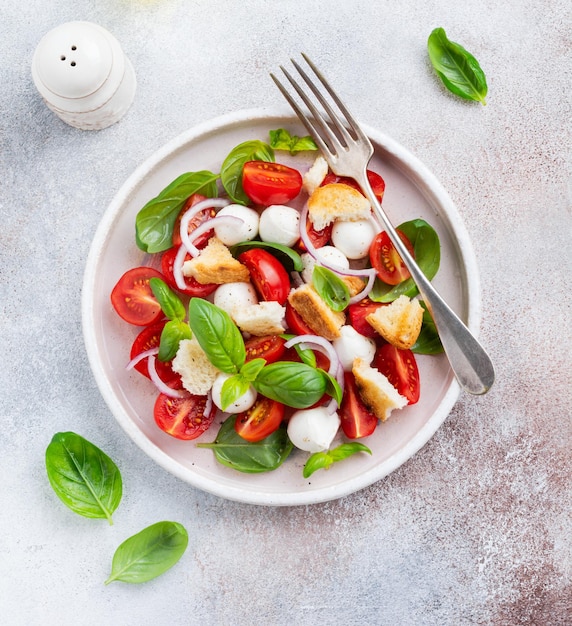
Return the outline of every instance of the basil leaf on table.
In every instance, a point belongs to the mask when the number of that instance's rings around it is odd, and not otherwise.
[[[326,393],[327,382],[323,372],[303,363],[279,361],[268,365],[261,370],[256,379],[252,384],[258,392],[267,397],[293,408],[307,408],[319,400]]]
[[[314,140],[309,135],[301,137],[295,135],[291,135],[286,129],[280,128],[282,129],[271,130],[269,131],[270,145],[273,149],[288,151],[292,156],[302,151],[316,151],[318,148]]]
[[[202,171],[185,173],[181,175],[160,192],[160,194],[151,200],[137,213],[135,226],[137,246],[145,252],[154,253],[166,250],[172,246],[172,238],[175,221],[186,201],[193,193],[199,193],[208,197],[215,197],[217,193],[216,182],[219,176],[209,171]]]
[[[252,240],[239,243],[230,248],[231,253],[236,257],[243,252],[255,248],[263,248],[276,257],[288,271],[301,271],[305,268],[300,254],[287,246],[277,243]]]
[[[196,447],[212,449],[217,461],[226,466],[244,473],[261,473],[275,470],[286,460],[293,448],[293,444],[289,439],[285,428],[281,427],[265,438],[257,442],[250,442],[242,438],[236,431],[234,426],[237,415],[231,415],[223,423],[213,443],[199,443]]]
[[[459,44],[449,40],[443,28],[435,28],[429,36],[427,45],[430,60],[435,70],[448,90],[460,97],[481,102],[484,106],[486,102],[485,98],[488,90],[486,76],[475,57]]]
[[[117,508],[122,498],[122,478],[119,470],[111,458],[96,446],[74,432],[55,433],[46,450],[45,459],[47,473],[49,481],[56,494],[65,505],[76,513],[89,518],[105,518],[113,525],[112,514]]]
[[[237,374],[246,361],[246,351],[243,338],[239,330],[226,311],[223,310],[206,300],[194,297],[189,302],[189,325],[194,335],[212,364],[224,373]]]
[[[330,309],[337,312],[341,312],[348,306],[350,298],[350,294],[348,286],[339,276],[329,269],[319,265],[315,265],[312,274],[312,282],[317,292],[326,303]]]
[[[111,574],[105,582],[106,585],[114,581],[121,581],[129,583],[140,583],[148,581],[164,573],[179,561],[188,546],[188,535],[186,530],[179,522],[163,521],[151,525],[124,541],[117,549],[113,557]]]
[[[404,223],[397,227],[401,231],[407,236],[413,247],[416,262],[427,278],[431,280],[437,273],[440,263],[440,242],[436,231],[424,219],[415,219]],[[411,277],[395,286],[387,285],[377,278],[369,295],[370,299],[377,302],[391,302],[401,295],[405,295],[411,298],[418,294],[418,289]]]
[[[421,306],[424,310],[421,331],[415,343],[411,348],[411,351],[418,354],[438,354],[443,352],[444,350],[434,322],[424,302],[420,301]]]
[[[372,454],[371,450],[365,445],[358,442],[351,442],[342,444],[331,450],[312,454],[308,459],[303,469],[303,477],[307,478],[316,471],[320,469],[328,469],[334,462],[338,462],[347,458],[359,452],[364,452]]]
[[[259,140],[251,140],[242,143],[233,148],[223,162],[221,169],[220,176],[222,184],[228,195],[234,202],[245,205],[251,201],[243,190],[242,183],[243,165],[249,161],[256,161],[274,162],[274,151],[269,145]]]

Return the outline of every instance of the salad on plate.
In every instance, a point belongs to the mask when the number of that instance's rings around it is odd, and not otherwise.
[[[220,172],[196,171],[181,174],[139,210],[135,222],[135,243],[146,254],[141,264],[126,271],[117,281],[110,295],[113,308],[126,323],[140,328],[125,364],[136,375],[148,377],[157,390],[155,405],[149,409],[158,428],[172,436],[212,450],[219,463],[244,473],[270,472],[285,462],[295,447],[307,453],[303,477],[355,454],[371,453],[366,440],[393,412],[418,402],[422,387],[415,354],[439,354],[442,349],[436,330],[405,265],[373,215],[368,201],[353,180],[332,174],[310,137],[293,137],[285,129],[270,130],[268,142],[253,140],[241,142],[221,161]],[[433,227],[420,217],[400,224],[397,231],[428,278],[434,278],[440,263],[440,241]],[[375,194],[381,202],[386,186],[379,172],[367,172]],[[221,424],[214,439],[207,436],[219,416]],[[281,164],[280,154],[288,154],[290,165]],[[298,155],[304,155],[299,168],[294,167]]]

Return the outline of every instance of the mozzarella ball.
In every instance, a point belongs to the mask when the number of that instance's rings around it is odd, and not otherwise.
[[[236,204],[232,204],[223,208],[218,212],[217,216],[230,216],[239,218],[242,222],[223,224],[219,224],[214,228],[216,237],[226,245],[231,246],[244,241],[249,241],[255,238],[258,234],[259,220],[259,216],[257,212],[251,208]]]
[[[333,226],[331,239],[333,244],[349,259],[361,259],[368,256],[370,247],[377,232],[373,222],[369,218],[355,221],[336,221]]]
[[[277,243],[291,247],[297,242],[300,236],[299,228],[300,216],[299,212],[294,208],[282,205],[271,205],[264,210],[260,216],[259,229],[261,241]]]
[[[348,269],[350,265],[346,256],[336,248],[332,246],[324,246],[316,250],[319,260],[329,265],[343,269]],[[302,278],[306,283],[310,283],[312,280],[312,273],[317,261],[308,252],[301,255],[304,266],[304,270],[302,272]]]
[[[341,422],[339,416],[336,412],[329,414],[325,407],[318,407],[316,408],[300,410],[294,413],[288,422],[287,432],[290,439],[295,446],[300,449],[311,453],[323,451],[328,449],[338,430]]]
[[[376,351],[376,344],[374,340],[364,336],[359,333],[350,325],[345,325],[340,328],[340,336],[333,341],[333,345],[336,352],[345,371],[351,371],[353,365],[354,359],[358,357],[364,360],[369,365],[373,359]]]
[[[231,315],[236,308],[243,308],[258,303],[257,294],[252,284],[243,282],[234,282],[220,285],[214,292],[213,302],[218,307],[224,310]]]
[[[247,391],[234,402],[225,408],[222,407],[222,401],[221,394],[223,385],[226,380],[233,375],[225,373],[220,373],[216,378],[212,387],[212,401],[220,410],[226,413],[238,413],[246,411],[253,406],[257,398],[257,393],[254,387],[250,386]]]

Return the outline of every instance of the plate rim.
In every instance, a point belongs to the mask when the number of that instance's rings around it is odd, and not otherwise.
[[[115,395],[102,366],[96,339],[93,295],[96,278],[96,269],[111,227],[120,214],[121,209],[145,176],[149,176],[163,161],[193,141],[218,132],[224,128],[239,125],[249,121],[261,122],[279,119],[299,124],[298,118],[290,111],[280,108],[249,108],[221,115],[193,126],[165,143],[144,160],[120,186],[101,217],[90,246],[85,265],[82,287],[81,308],[82,331],[89,364],[99,390],[108,408],[123,430],[142,451],[164,469],[184,482],[202,491],[236,502],[266,506],[295,506],[321,503],[344,497],[368,487],[389,475],[414,456],[432,437],[450,413],[460,394],[460,385],[453,379],[434,413],[406,444],[385,460],[382,466],[375,467],[343,483],[303,492],[272,494],[265,491],[246,490],[199,476],[189,476],[188,471],[149,439],[113,403]],[[424,163],[404,146],[389,136],[367,124],[360,124],[368,136],[408,168],[407,176],[423,183],[430,191],[433,199],[445,210],[438,216],[447,222],[458,243],[458,250],[464,265],[467,313],[465,322],[474,334],[478,335],[481,319],[481,297],[478,267],[472,243],[460,214],[445,188]]]

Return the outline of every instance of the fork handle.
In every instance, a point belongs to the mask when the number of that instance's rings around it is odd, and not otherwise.
[[[431,314],[452,369],[459,383],[464,390],[472,394],[478,395],[486,393],[492,385],[495,378],[494,367],[488,354],[466,326],[442,298],[421,270],[401,240],[373,192],[365,172],[357,181],[370,202],[379,221],[385,228],[391,241],[405,264],[418,288],[420,294]]]

